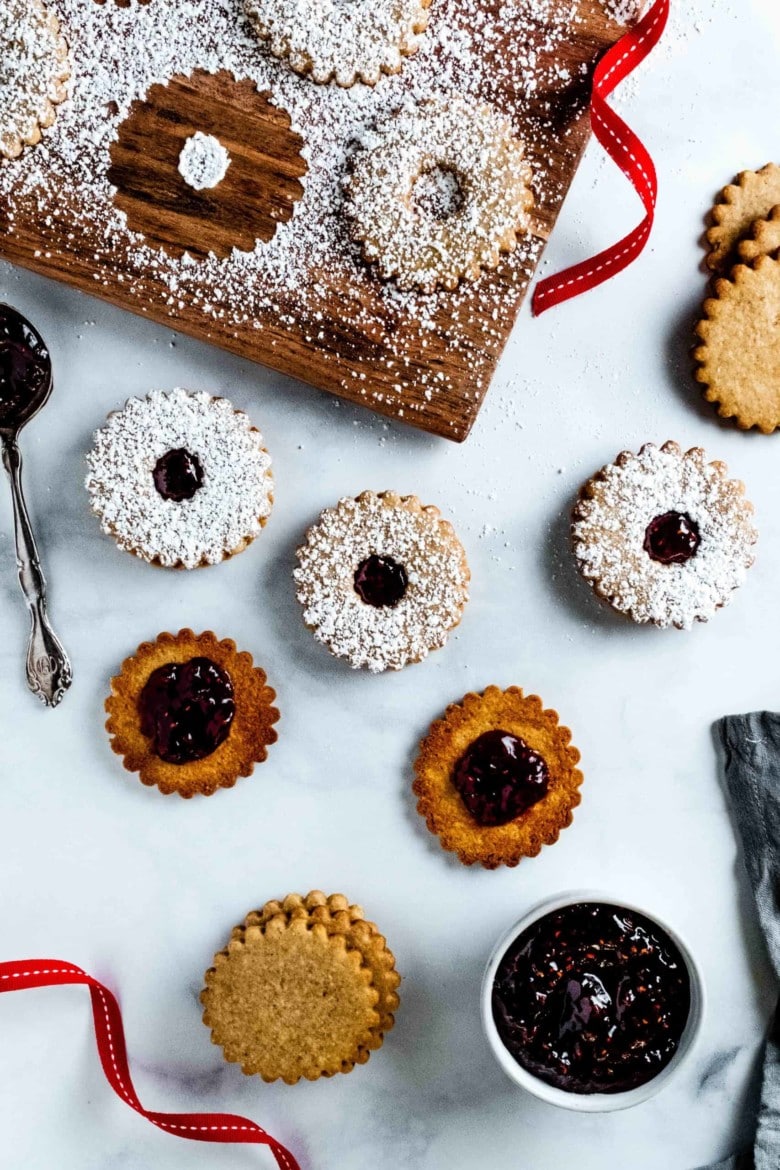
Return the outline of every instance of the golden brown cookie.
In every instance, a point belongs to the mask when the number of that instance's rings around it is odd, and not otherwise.
[[[205,1008],[203,1022],[212,1029],[212,1042],[222,1046],[226,1060],[240,1063],[245,1073],[259,1075],[266,1081],[282,1079],[289,1084],[350,1071],[356,1063],[365,1063],[371,1050],[381,1046],[384,1032],[393,1024],[389,1008],[398,1006],[395,991],[399,981],[392,956],[375,926],[363,920],[361,907],[351,906],[342,895],[327,896],[315,890],[304,898],[298,895],[267,903],[233,930],[229,943],[216,957],[205,978],[206,986],[200,997]]]
[[[20,155],[25,146],[33,146],[40,142],[42,129],[50,127],[55,119],[55,107],[67,98],[67,83],[71,74],[67,44],[61,33],[59,20],[55,12],[40,0],[4,0],[0,7],[0,158],[14,159]]]
[[[737,245],[747,234],[754,221],[766,217],[774,206],[780,203],[780,166],[770,163],[757,172],[745,171],[738,175],[735,183],[724,188],[710,214],[711,225],[705,235],[710,248],[706,261],[709,268],[716,272],[726,272],[736,258]]]
[[[748,236],[739,243],[737,251],[739,258],[743,263],[750,264],[763,255],[770,255],[780,249],[780,205],[774,207],[766,218],[760,219],[753,222]]]
[[[373,981],[379,996],[376,1007],[379,1019],[366,1049],[380,1048],[385,1033],[394,1027],[394,1013],[399,1005],[398,989],[401,979],[395,967],[395,959],[375,924],[365,919],[362,907],[349,904],[344,895],[338,894],[327,896],[320,891],[312,891],[305,898],[297,894],[290,894],[281,902],[275,900],[267,902],[261,909],[250,913],[242,925],[234,928],[233,937],[243,937],[247,926],[262,925],[275,915],[284,914],[290,918],[299,917],[324,924],[331,932],[344,934],[350,947],[360,951],[365,965],[371,970]],[[368,1057],[368,1050],[356,1062],[363,1063]]]
[[[163,794],[177,793],[186,799],[196,794],[210,795],[219,788],[232,787],[240,776],[250,776],[255,763],[266,760],[268,746],[278,738],[273,725],[280,716],[273,704],[275,693],[267,684],[264,670],[254,666],[250,653],[237,651],[233,640],[218,640],[211,631],[198,635],[185,628],[176,635],[161,633],[155,641],[141,644],[135,654],[124,661],[120,673],[111,680],[111,693],[104,704],[109,716],[106,725],[114,752],[122,756],[125,769],[138,773],[144,785],[156,785]]]
[[[733,418],[742,429],[757,428],[768,435],[780,425],[780,331],[777,324],[780,314],[780,258],[761,255],[753,266],[737,265],[728,279],[715,280],[714,295],[703,303],[703,316],[694,331],[702,343],[694,350],[696,378],[705,388],[703,394],[706,400],[717,405],[719,415],[724,418]]]
[[[569,825],[580,799],[581,772],[576,768],[581,753],[571,745],[571,731],[559,724],[558,713],[544,708],[540,699],[513,686],[504,691],[492,685],[482,695],[471,693],[447,709],[443,718],[433,723],[419,747],[413,789],[418,798],[417,809],[445,849],[456,852],[462,864],[480,863],[487,869],[517,865],[523,857],[537,855],[543,845],[555,843],[561,830]]]

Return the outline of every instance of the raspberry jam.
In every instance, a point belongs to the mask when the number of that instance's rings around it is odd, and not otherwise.
[[[404,566],[388,556],[372,555],[359,564],[354,576],[354,588],[363,602],[376,608],[394,607],[404,597],[408,584],[408,577]]]
[[[168,763],[183,764],[202,759],[212,754],[228,735],[235,713],[233,688],[229,675],[207,657],[196,657],[184,663],[169,663],[155,670],[146,682],[138,701],[142,733],[152,740],[152,748],[157,756]]]
[[[493,1018],[502,1041],[516,1061],[539,1079],[564,1091],[581,1094],[625,1092],[638,1087],[653,1079],[673,1058],[684,1032],[691,1007],[690,979],[684,957],[663,929],[638,913],[615,905],[584,903],[568,905],[543,917],[516,938],[502,958],[495,976],[492,998]]]
[[[160,457],[153,471],[154,483],[157,491],[164,499],[179,502],[191,499],[202,485],[204,476],[202,468],[197,456],[182,448],[170,450]]]
[[[466,750],[455,765],[452,780],[469,812],[479,824],[486,827],[502,825],[518,817],[544,797],[549,787],[549,772],[544,759],[520,738],[500,729],[481,734]]]
[[[700,543],[700,536],[698,526],[687,514],[674,511],[670,511],[653,519],[647,528],[644,540],[644,549],[652,559],[665,565],[684,564],[697,553]]]
[[[0,428],[12,420],[16,423],[24,419],[28,403],[31,407],[48,382],[51,370],[49,353],[39,336],[24,323],[19,321],[15,314],[7,311],[0,304]]]

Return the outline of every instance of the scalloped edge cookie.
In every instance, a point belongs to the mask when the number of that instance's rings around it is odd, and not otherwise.
[[[580,803],[583,775],[577,767],[581,753],[571,745],[571,731],[560,723],[557,711],[544,709],[541,699],[513,685],[505,690],[490,685],[482,694],[471,692],[447,708],[443,717],[433,722],[421,742],[414,769],[413,793],[418,797],[417,809],[432,834],[438,836],[443,849],[456,853],[463,865],[481,864],[485,869],[516,866],[522,858],[536,856],[544,845],[556,843],[561,831],[572,823],[574,808]],[[519,817],[500,826],[481,827],[469,813],[451,779],[453,768],[467,747],[485,731],[502,730],[520,737],[544,758],[551,779],[546,796]]]
[[[47,40],[50,52],[47,60],[43,55],[34,59],[40,66],[39,71],[31,70],[28,46],[26,62],[22,60],[21,65],[27,64],[26,78],[15,78],[27,87],[19,98],[16,109],[7,112],[8,122],[5,126],[0,116],[0,159],[13,160],[19,157],[26,146],[36,146],[41,140],[41,131],[53,125],[56,117],[56,107],[68,98],[68,82],[71,76],[70,53],[57,13],[41,0],[24,0],[31,23],[27,31],[29,37]],[[38,92],[31,92],[34,81]],[[22,53],[24,58],[25,45],[22,41]]]
[[[161,633],[154,642],[143,642],[133,655],[124,660],[119,674],[111,679],[111,693],[104,703],[109,717],[105,723],[113,752],[122,757],[125,770],[137,773],[143,785],[155,786],[165,795],[176,793],[186,799],[198,794],[208,796],[220,788],[232,788],[239,777],[250,776],[256,763],[267,759],[267,747],[278,740],[274,725],[279,718],[279,710],[272,705],[276,697],[274,690],[267,685],[265,671],[253,665],[252,655],[245,651],[238,652],[231,639],[218,640],[211,630],[196,636],[191,629],[185,628],[175,634]],[[150,741],[141,733],[138,700],[148,677],[158,668],[171,662],[184,662],[201,655],[210,659],[229,675],[234,690],[235,714],[227,737],[209,756],[188,763],[174,764],[161,759],[151,750]]]
[[[752,225],[748,236],[739,243],[737,251],[740,261],[746,264],[751,264],[763,255],[770,255],[780,249],[780,205],[774,206],[765,218],[755,220]]]
[[[767,435],[780,428],[780,332],[776,324],[780,315],[780,253],[773,256],[761,256],[751,265],[736,265],[729,278],[721,277],[714,282],[713,295],[704,301],[701,318],[694,331],[701,343],[693,349],[696,379],[703,387],[703,398],[715,405],[720,418],[733,419],[741,429],[755,428]]]
[[[747,233],[753,221],[766,217],[773,207],[780,203],[780,165],[769,163],[757,171],[742,171],[734,182],[722,190],[709,214],[710,226],[704,235],[710,250],[706,257],[706,264],[713,272],[724,273],[735,258],[738,243]]]

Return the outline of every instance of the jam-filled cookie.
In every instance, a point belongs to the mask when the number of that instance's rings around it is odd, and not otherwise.
[[[254,666],[250,653],[238,651],[232,640],[218,640],[211,631],[198,635],[185,628],[176,635],[161,633],[155,642],[141,644],[135,654],[124,661],[120,673],[111,680],[111,693],[104,704],[109,717],[106,723],[113,751],[122,757],[126,770],[138,773],[143,784],[158,787],[161,792],[189,798],[196,794],[210,795],[219,788],[232,787],[240,776],[250,776],[255,763],[267,759],[267,747],[278,739],[274,726],[280,713],[273,705],[276,693],[267,685],[264,670]]]
[[[486,869],[517,865],[523,857],[536,856],[544,845],[556,842],[561,830],[572,823],[573,810],[580,802],[581,773],[576,766],[581,754],[572,746],[570,729],[560,725],[557,712],[544,709],[540,699],[513,686],[504,691],[492,685],[482,695],[471,693],[447,709],[443,718],[433,723],[421,743],[415,766],[414,792],[418,798],[417,809],[444,849],[456,852],[462,864],[481,863]]]
[[[297,553],[298,563],[294,575],[306,625],[334,656],[346,659],[352,667],[378,672],[388,669],[397,670],[423,659],[429,652],[444,645],[451,630],[459,623],[468,595],[470,575],[464,551],[451,525],[441,517],[437,507],[423,506],[415,496],[365,492],[355,499],[346,498],[323,512]]]
[[[405,57],[416,52],[427,23],[430,0],[351,0],[347,4],[325,0],[311,0],[304,7],[296,0],[244,0],[245,11],[252,29],[276,57],[286,60],[293,69],[319,83],[335,80],[339,86],[349,87],[360,81],[372,86],[385,74],[399,73]]]
[[[494,107],[455,96],[448,100],[428,100],[394,113],[366,137],[354,158],[346,186],[346,211],[350,219],[353,238],[361,244],[364,260],[375,264],[382,279],[394,278],[400,288],[432,292],[438,287],[454,289],[462,279],[474,281],[483,269],[496,268],[501,254],[515,249],[518,233],[528,230],[530,211],[534,202],[530,187],[532,171],[525,159],[525,144],[514,137],[511,125]]]
[[[212,1042],[221,1046],[226,1060],[240,1064],[246,1075],[259,1074],[267,1083],[281,1078],[288,1084],[351,1071],[355,1064],[364,1064],[393,1025],[400,981],[393,956],[376,926],[365,919],[361,907],[350,904],[344,896],[313,891],[305,897],[295,894],[267,903],[233,930],[229,941],[207,972],[201,999],[205,1009],[203,1019],[212,1032]]]
[[[119,547],[149,562],[168,567],[189,569],[219,562],[246,549],[264,527],[273,505],[273,479],[262,436],[244,412],[235,409],[228,399],[177,389],[170,392],[154,391],[144,399],[131,398],[122,410],[112,413],[103,427],[95,433],[93,447],[87,457],[89,472],[86,481],[93,511],[100,517],[102,530],[113,537]]]
[[[647,443],[637,455],[625,451],[584,485],[574,509],[572,529],[574,553],[579,570],[600,597],[636,622],[683,629],[707,620],[728,602],[754,560],[753,547],[757,539],[752,506],[745,498],[743,483],[727,478],[726,464],[706,461],[705,452],[697,447],[685,452],[673,441],[659,447]]]
[[[4,0],[0,7],[0,158],[14,159],[20,155],[24,147],[40,142],[42,129],[51,126],[55,119],[55,106],[65,100],[70,72],[68,48],[55,13],[41,0]]]

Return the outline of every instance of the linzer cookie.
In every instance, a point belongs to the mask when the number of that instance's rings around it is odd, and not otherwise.
[[[227,399],[176,389],[168,393],[157,390],[143,399],[131,398],[122,410],[112,413],[103,427],[95,433],[93,447],[87,457],[89,468],[86,485],[103,531],[112,536],[119,547],[149,562],[168,567],[190,569],[219,562],[244,550],[264,527],[273,505],[273,480],[262,436],[244,412],[236,410]]]
[[[397,988],[400,982],[393,956],[375,925],[366,921],[360,906],[351,906],[343,895],[327,896],[315,890],[304,898],[295,894],[267,903],[232,931],[231,938],[207,973],[201,999],[205,1009],[203,1019],[212,1032],[212,1042],[222,1047],[226,1061],[239,1063],[247,1075],[260,1075],[267,1083],[281,1078],[288,1084],[351,1071],[355,1064],[367,1062],[371,1051],[380,1047],[398,1006]]]
[[[576,766],[581,754],[571,744],[571,731],[560,725],[558,713],[544,708],[540,699],[513,686],[504,691],[492,685],[482,694],[467,694],[461,703],[449,706],[443,718],[433,723],[421,743],[415,766],[414,792],[418,798],[417,807],[429,830],[438,837],[444,849],[456,852],[463,865],[479,863],[488,869],[517,865],[522,858],[536,856],[544,845],[556,842],[562,829],[571,824],[575,807],[579,804],[582,775]]]
[[[54,123],[56,105],[65,100],[70,72],[68,48],[55,13],[40,0],[4,0],[0,7],[0,158],[14,159],[20,155],[24,147],[37,144],[41,139],[41,131]]]
[[[341,86],[349,87],[360,81],[373,86],[382,75],[400,72],[404,57],[416,52],[428,19],[427,9],[432,0],[353,0],[347,5],[320,0],[301,6],[298,0],[244,0],[244,6],[250,25],[274,56],[288,61],[293,70],[321,84],[334,80]]]
[[[703,394],[706,400],[716,405],[720,417],[733,418],[742,429],[756,428],[768,435],[780,426],[780,332],[776,324],[780,316],[780,258],[761,255],[752,266],[737,265],[729,277],[715,280],[714,295],[703,302],[703,316],[695,328],[700,343],[694,351],[696,378],[704,387]]]
[[[770,163],[757,172],[745,171],[738,176],[735,183],[724,188],[710,214],[711,226],[706,233],[706,239],[710,249],[706,259],[708,267],[716,272],[725,273],[736,260],[739,241],[746,237],[754,221],[765,218],[780,201],[780,166]]]
[[[763,255],[772,255],[780,249],[780,206],[775,206],[766,218],[755,220],[746,238],[740,241],[737,249],[739,258],[743,263],[750,264]]]
[[[398,670],[444,645],[452,629],[458,624],[468,597],[469,573],[465,553],[452,528],[435,507],[422,505],[415,496],[400,496],[392,492],[365,492],[356,499],[342,499],[336,506],[325,510],[306,536],[305,544],[297,551],[298,565],[294,574],[305,623],[333,655],[346,659],[352,667],[378,672],[388,669]]]
[[[722,462],[707,463],[705,453],[698,447],[685,452],[674,442],[667,442],[661,448],[649,443],[636,455],[625,451],[584,485],[574,508],[572,530],[574,553],[578,568],[598,596],[633,621],[683,629],[708,620],[731,599],[733,591],[742,583],[754,558],[753,547],[757,539],[751,504],[745,499],[743,483],[727,478],[727,468]]]
[[[527,231],[533,198],[530,188],[532,172],[525,158],[524,144],[514,137],[511,125],[494,107],[455,96],[447,101],[428,100],[393,114],[363,138],[362,148],[356,153],[346,185],[346,211],[351,221],[353,238],[361,244],[364,260],[374,264],[382,279],[395,279],[400,288],[432,292],[439,286],[453,290],[462,280],[474,281],[483,269],[496,268],[501,254],[515,250],[518,233]]]
[[[267,747],[278,739],[274,726],[280,714],[273,704],[276,694],[266,683],[266,676],[247,652],[238,652],[232,640],[218,640],[211,631],[198,635],[185,628],[176,635],[162,633],[155,641],[141,644],[135,654],[124,661],[120,673],[111,680],[111,693],[104,704],[109,717],[106,723],[113,751],[122,757],[126,770],[138,773],[143,784],[158,787],[163,794],[177,793],[183,797],[212,794],[219,788],[233,787],[240,776],[250,776],[256,763],[267,759]]]

